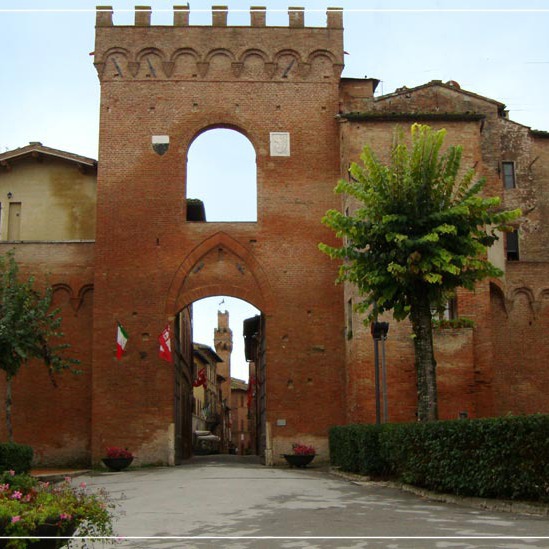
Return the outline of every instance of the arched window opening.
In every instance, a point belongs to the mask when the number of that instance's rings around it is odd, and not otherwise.
[[[253,145],[245,136],[234,130],[217,128],[204,132],[195,139],[189,149],[187,160],[187,221],[226,222],[257,222],[257,196],[256,157]]]

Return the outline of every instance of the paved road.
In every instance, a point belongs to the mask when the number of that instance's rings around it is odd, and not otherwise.
[[[448,549],[491,548],[520,549],[549,548],[549,519],[485,511],[449,504],[434,503],[409,493],[375,483],[357,484],[334,476],[322,468],[303,469],[267,468],[247,458],[235,456],[200,456],[180,467],[146,469],[116,473],[102,473],[77,479],[86,481],[90,487],[105,487],[120,504],[122,512],[116,523],[116,533],[122,537],[173,536],[219,536],[225,539],[126,539],[116,546],[126,548],[226,548],[231,549],[270,548],[385,548],[389,549],[432,548]],[[488,536],[509,536],[522,539],[480,539]],[[227,539],[235,537],[252,537],[256,539]],[[392,536],[392,539],[374,539],[381,536]]]

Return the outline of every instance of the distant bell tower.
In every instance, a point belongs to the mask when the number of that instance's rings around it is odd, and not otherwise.
[[[225,377],[227,381],[221,385],[223,399],[230,403],[230,387],[231,365],[231,355],[233,347],[233,342],[232,331],[229,326],[229,311],[224,312],[218,311],[218,326],[214,331],[214,344],[216,352],[224,361],[219,363],[217,369],[218,373]]]

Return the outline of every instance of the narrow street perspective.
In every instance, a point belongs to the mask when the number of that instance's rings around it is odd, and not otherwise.
[[[302,469],[282,467],[268,468],[259,464],[255,457],[217,455],[196,457],[180,467],[146,469],[116,473],[103,473],[76,479],[87,483],[91,489],[105,488],[119,506],[119,515],[115,523],[115,533],[122,538],[117,547],[194,548],[218,547],[229,548],[342,548],[385,547],[394,549],[409,548],[479,548],[531,549],[549,547],[549,522],[547,518],[512,514],[434,502],[377,482],[356,482],[337,477],[326,468],[318,467]],[[93,547],[102,547],[102,542],[96,542]],[[492,539],[497,536],[507,539]]]

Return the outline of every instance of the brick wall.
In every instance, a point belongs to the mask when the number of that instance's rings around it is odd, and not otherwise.
[[[44,364],[35,360],[23,366],[13,382],[13,401],[12,416],[15,442],[30,444],[35,452],[34,464],[39,465],[58,465],[85,466],[89,464],[91,431],[91,357],[93,290],[93,243],[42,243],[38,244],[0,244],[0,253],[5,253],[14,247],[21,274],[26,277],[31,272],[36,278],[35,288],[42,288],[47,282],[55,288],[53,306],[59,308],[62,319],[62,330],[71,346],[67,353],[81,362],[77,367],[81,372],[80,376],[65,372],[56,376],[57,387],[53,386]],[[0,412],[0,439],[6,440],[4,405]],[[0,378],[0,394],[5,395],[5,378]]]

